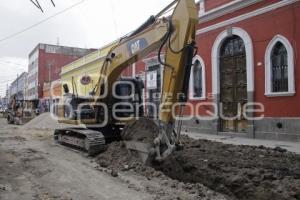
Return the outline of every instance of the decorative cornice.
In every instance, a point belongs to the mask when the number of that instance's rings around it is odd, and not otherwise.
[[[231,25],[235,23],[243,21],[256,16],[272,11],[278,9],[282,7],[287,6],[300,1],[300,0],[283,0],[281,1],[273,4],[256,10],[239,16],[232,18],[205,28],[201,29],[200,28],[197,32],[197,35],[205,33],[216,29],[221,28],[226,26]],[[250,1],[252,0],[248,0]]]
[[[263,0],[235,0],[231,2],[218,7],[206,12],[199,16],[199,23],[203,23],[217,18],[222,16],[233,12],[249,6],[262,1]]]

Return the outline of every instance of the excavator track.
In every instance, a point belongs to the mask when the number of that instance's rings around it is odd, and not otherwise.
[[[59,144],[78,149],[82,150],[85,152],[87,152],[88,156],[92,156],[100,153],[104,151],[105,151],[106,147],[105,138],[101,132],[83,128],[68,128],[64,129],[56,129],[54,133],[54,140]]]

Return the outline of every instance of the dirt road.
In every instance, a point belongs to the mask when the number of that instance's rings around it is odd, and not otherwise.
[[[0,200],[57,200],[84,200],[91,199],[104,200],[109,199],[132,200],[139,199],[172,200],[250,200],[254,199],[261,200],[300,200],[300,156],[280,148],[266,148],[262,146],[239,146],[204,140],[195,140],[183,135],[182,140],[184,149],[175,152],[162,163],[148,167],[142,165],[134,156],[130,155],[124,146],[123,142],[114,142],[108,145],[108,150],[94,158],[89,158],[81,153],[54,143],[52,138],[53,130],[39,129],[35,127],[54,127],[57,123],[51,122],[46,115],[41,116],[31,123],[35,129],[27,129],[31,126],[8,126],[4,119],[0,119]]]
[[[117,179],[97,170],[95,165],[90,158],[86,158],[82,155],[72,151],[66,150],[52,143],[52,131],[34,131],[24,130],[20,128],[7,127],[4,120],[1,119],[0,141],[0,199],[7,199],[11,200],[16,199],[28,200],[37,199],[114,199],[152,199],[150,195],[146,193],[136,191],[132,189],[128,188],[128,184],[124,183]]]
[[[53,143],[51,130],[31,130],[15,126],[8,126],[4,119],[0,119],[0,200],[50,200],[55,199],[72,200],[84,200],[91,199],[104,200],[109,199],[128,200],[159,199],[163,200],[172,199],[210,199],[214,200],[226,198],[219,194],[212,191],[199,184],[200,191],[196,188],[192,190],[182,183],[177,182],[162,183],[162,178],[151,179],[145,176],[141,176],[131,171],[119,172],[117,177],[113,177],[108,169],[102,168],[96,163],[94,158],[88,158],[78,152],[64,148]],[[169,179],[164,179],[165,182],[172,181]]]

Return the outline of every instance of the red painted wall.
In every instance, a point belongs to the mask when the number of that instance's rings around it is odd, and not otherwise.
[[[205,0],[205,10],[208,11],[218,7],[225,4],[230,2],[234,0]]]
[[[226,20],[232,19],[232,18],[240,16],[240,15],[248,13],[267,6],[278,2],[281,0],[265,0],[260,2],[259,2],[241,9],[227,14],[221,17],[202,23],[200,18],[199,22],[198,29],[204,28],[218,23],[223,22]]]
[[[39,98],[42,98],[43,94],[43,86],[45,82],[49,82],[49,71],[48,67],[50,63],[51,66],[50,73],[50,81],[54,81],[59,79],[60,78],[61,68],[66,65],[80,58],[80,56],[73,56],[58,54],[50,53],[46,53],[44,49],[39,49],[39,66],[38,81],[39,85],[38,90],[38,94]],[[92,49],[91,52],[93,51]]]
[[[260,102],[265,106],[265,117],[300,117],[300,89],[299,85],[300,79],[300,70],[298,54],[300,47],[299,40],[300,42],[300,26],[299,22],[300,18],[300,2],[292,5],[258,16],[252,18],[229,26],[234,27],[238,27],[243,29],[248,32],[253,41],[255,73],[255,93],[254,95],[255,101]],[[272,39],[276,34],[281,34],[287,38],[293,46],[295,54],[295,77],[296,95],[292,97],[265,97],[265,72],[264,63],[265,59],[264,57],[267,46]],[[202,34],[197,36],[197,40],[199,48],[199,54],[204,60],[206,68],[206,85],[207,93],[212,93],[211,54],[212,47],[216,37],[227,27],[224,27],[219,29]],[[215,22],[221,21],[229,17],[227,16],[221,19],[215,20]],[[259,62],[263,63],[263,66],[256,66]],[[203,28],[205,27],[202,23],[199,27]]]
[[[244,29],[250,36],[253,42],[254,56],[254,72],[255,90],[254,97],[256,102],[262,103],[265,107],[264,117],[300,117],[300,65],[298,55],[300,48],[300,2],[257,16],[253,17],[243,21],[230,25],[229,27],[238,27]],[[265,70],[264,66],[265,58],[264,59],[266,48],[269,43],[277,34],[281,34],[287,38],[293,46],[295,55],[295,79],[296,95],[291,97],[265,97]],[[229,26],[227,26],[197,36],[197,43],[199,48],[198,53],[202,58],[204,60],[206,73],[205,75],[206,81],[206,93],[207,100],[201,101],[189,101],[194,105],[205,102],[212,102],[211,94],[212,92],[212,86],[211,53],[214,42],[218,35]],[[278,0],[266,0],[232,13],[226,15],[217,19],[204,23],[200,23],[197,28],[198,30],[223,21],[258,9],[280,1]],[[206,10],[218,5],[219,2],[225,3],[230,1],[208,0],[206,2]],[[213,108],[209,106],[202,106],[199,111],[202,115],[206,115],[206,111],[213,111]],[[137,64],[137,75],[139,71],[144,71],[145,65],[141,60]],[[260,61],[263,65],[261,66],[257,65]],[[186,115],[189,111],[187,109],[185,113]],[[152,57],[154,54],[147,57]]]

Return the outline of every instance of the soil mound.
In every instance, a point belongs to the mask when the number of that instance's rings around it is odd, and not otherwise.
[[[286,151],[280,148],[272,149],[263,147],[245,146],[238,146],[203,140],[194,140],[187,137],[183,137],[184,150],[175,152],[165,161],[160,165],[155,167],[163,172],[171,178],[192,183],[201,183],[214,190],[241,200],[267,200],[271,199],[276,200],[300,200],[300,156]]]
[[[52,117],[50,113],[44,113],[36,117],[24,125],[23,124],[22,128],[31,129],[53,129],[64,128],[72,126],[72,125],[67,124],[63,124],[59,123],[56,119]]]
[[[226,200],[230,199],[225,196],[215,192],[211,190],[199,183],[184,183],[170,178],[165,175],[160,171],[148,166],[144,166],[136,157],[130,155],[127,150],[123,142],[114,142],[109,144],[107,150],[96,158],[96,162],[102,167],[111,170],[111,175],[114,177],[118,176],[119,171],[133,173],[146,177],[149,180],[154,180],[159,184],[155,187],[147,187],[147,192],[150,192],[152,194],[156,194],[154,199],[159,200],[187,199],[192,200]]]
[[[174,152],[169,158],[162,163],[158,164],[154,164],[150,167],[143,166],[139,161],[129,155],[124,145],[120,142],[113,143],[109,145],[107,151],[97,157],[97,161],[101,166],[116,170],[132,170],[149,178],[168,176],[174,180],[188,184],[192,184],[191,187],[195,187],[195,184],[202,184],[215,191],[226,195],[233,199],[246,200],[267,200],[271,199],[276,200],[300,200],[300,156],[286,151],[280,148],[272,149],[263,147],[245,146],[239,146],[226,144],[204,140],[195,140],[183,135],[182,141],[184,145],[184,150]]]

